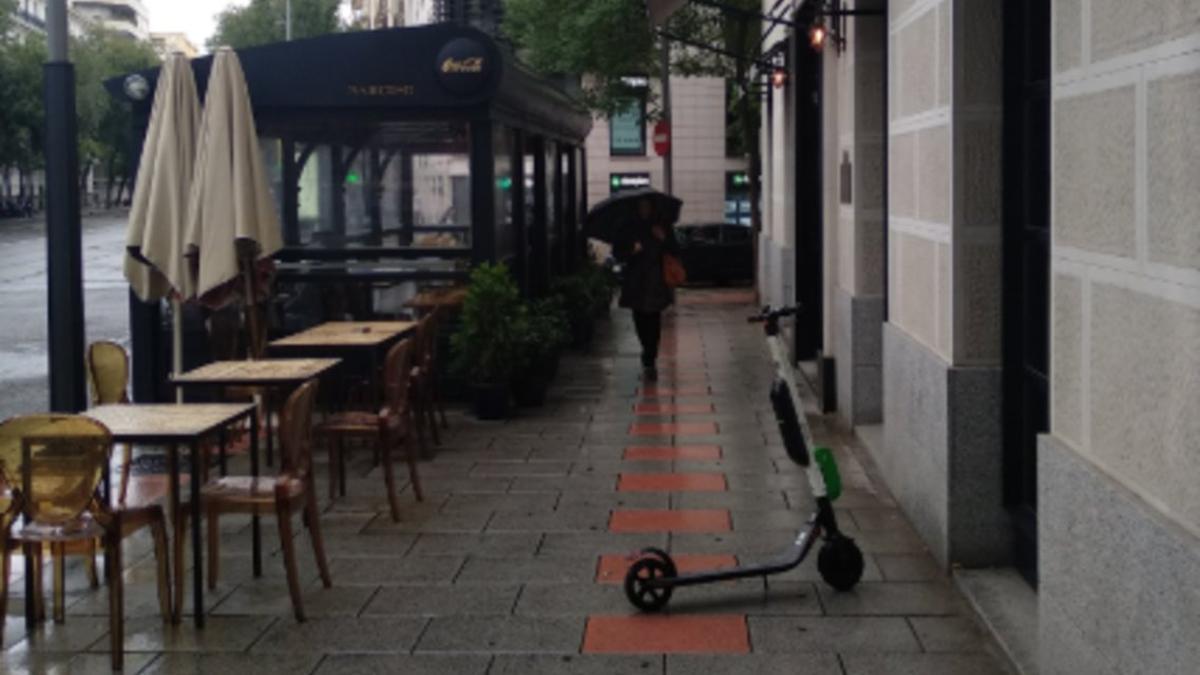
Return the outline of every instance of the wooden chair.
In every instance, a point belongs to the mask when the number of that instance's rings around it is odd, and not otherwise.
[[[27,627],[44,617],[41,559],[44,546],[49,545],[53,559],[53,618],[57,624],[65,621],[64,558],[67,544],[101,539],[104,544],[110,606],[111,663],[113,670],[122,670],[124,645],[121,540],[141,527],[151,527],[158,566],[158,593],[161,614],[167,622],[171,617],[165,516],[160,505],[113,509],[98,492],[112,452],[112,436],[103,424],[85,417],[68,415],[31,415],[12,419],[0,424],[0,482],[9,505],[2,518],[3,534],[0,570],[0,616],[6,616],[10,551],[17,545],[22,545],[33,589],[26,611]]]
[[[286,575],[296,621],[305,621],[301,589],[297,568],[291,518],[297,511],[303,511],[323,584],[327,589],[332,583],[322,539],[312,466],[311,436],[313,408],[317,390],[317,381],[311,380],[295,390],[288,398],[283,408],[279,427],[281,473],[274,477],[228,476],[217,478],[205,484],[200,491],[201,507],[207,517],[208,583],[210,588],[215,588],[219,574],[219,516],[224,513],[275,514],[281,540]],[[182,598],[183,541],[186,537],[187,508],[183,508],[176,528],[176,572],[177,594]]]
[[[127,352],[120,344],[110,341],[97,341],[90,344],[86,355],[88,377],[94,406],[109,404],[126,404],[130,402],[128,394],[129,368],[129,358]],[[118,504],[123,506],[126,502],[128,487],[130,480],[132,460],[132,444],[121,444],[122,456],[121,475],[118,496]]]
[[[392,462],[392,450],[402,445],[416,499],[423,502],[423,497],[412,439],[413,413],[412,406],[412,360],[418,342],[413,339],[404,339],[390,349],[385,360],[385,393],[383,407],[377,412],[342,412],[331,415],[317,426],[317,434],[328,444],[330,465],[329,490],[331,500],[337,494],[345,495],[344,440],[366,439],[374,441],[376,452],[382,465],[392,518],[395,522],[400,520],[398,499]]]
[[[441,308],[435,308],[418,322],[416,340],[419,348],[413,364],[413,405],[418,435],[423,444],[426,428],[428,428],[434,445],[442,445],[438,425],[438,415],[440,414],[442,427],[448,427],[445,412],[442,406],[438,389],[437,352],[436,348],[438,331],[442,312]]]

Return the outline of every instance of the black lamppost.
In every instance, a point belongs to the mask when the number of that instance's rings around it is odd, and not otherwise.
[[[46,216],[50,406],[56,412],[79,412],[87,406],[83,368],[84,346],[84,308],[81,239],[80,200],[78,188],[78,152],[74,69],[68,58],[68,15],[67,0],[49,0],[47,7],[48,60],[44,66],[44,102],[46,129],[45,156],[47,195]]]

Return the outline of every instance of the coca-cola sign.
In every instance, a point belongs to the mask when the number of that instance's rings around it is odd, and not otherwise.
[[[476,93],[485,86],[494,67],[487,49],[481,42],[469,37],[458,37],[446,44],[437,55],[436,70],[438,80],[442,86],[452,93],[463,95]]]

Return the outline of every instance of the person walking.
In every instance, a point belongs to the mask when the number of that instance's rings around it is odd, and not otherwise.
[[[657,382],[657,358],[661,336],[662,312],[674,302],[674,291],[664,278],[664,258],[667,254],[678,255],[678,245],[672,227],[657,215],[651,199],[640,199],[637,203],[637,221],[629,228],[633,235],[614,245],[613,256],[624,265],[620,306],[631,310],[633,320],[642,351],[643,381]]]

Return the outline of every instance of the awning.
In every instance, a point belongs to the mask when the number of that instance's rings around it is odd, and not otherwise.
[[[650,20],[652,25],[657,27],[663,25],[672,15],[686,4],[688,0],[646,0]]]

